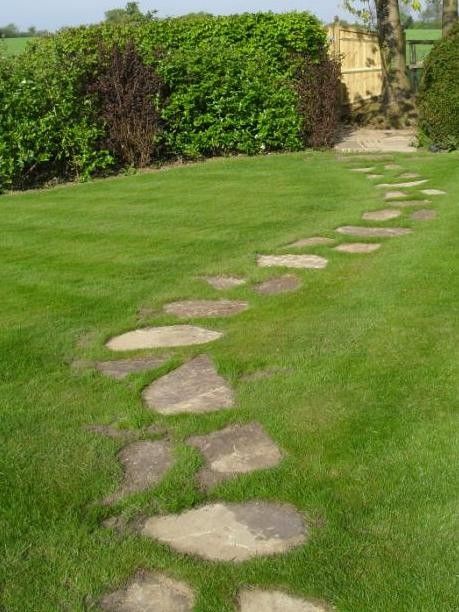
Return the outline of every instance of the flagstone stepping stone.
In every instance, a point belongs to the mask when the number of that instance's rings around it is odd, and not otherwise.
[[[303,269],[321,269],[326,267],[328,263],[327,259],[316,255],[294,255],[289,254],[280,256],[268,255],[260,255],[257,259],[258,266],[263,267],[282,267]]]
[[[206,460],[206,466],[199,471],[198,478],[202,488],[209,488],[220,482],[240,474],[244,474],[258,470],[270,468],[278,464],[282,456],[278,447],[265,432],[259,424],[254,423],[246,425],[234,425],[204,436],[195,436],[188,439],[187,443],[201,451]]]
[[[137,573],[133,579],[124,588],[107,595],[100,602],[101,609],[106,612],[192,612],[195,597],[191,588],[186,583],[171,578],[161,573],[155,573],[142,571]]]
[[[355,168],[351,169],[352,172],[367,173],[372,172],[370,171],[374,170],[374,167],[364,167],[362,168]]]
[[[334,250],[341,252],[348,253],[354,253],[358,254],[369,253],[373,252],[377,250],[381,247],[381,244],[375,243],[347,243],[336,246]]]
[[[422,192],[420,193],[431,196],[444,195],[446,194],[446,192],[442,190],[434,189],[425,189],[420,191]]]
[[[388,170],[398,170],[402,169],[402,166],[398,164],[394,163],[390,163],[385,165],[385,169]]]
[[[264,295],[273,295],[295,291],[301,286],[301,281],[295,275],[287,274],[282,276],[270,279],[255,285],[254,290],[258,293]]]
[[[171,326],[154,327],[141,329],[128,332],[113,338],[106,343],[106,346],[113,351],[124,351],[155,348],[185,346],[203,344],[214,341],[222,337],[223,333],[190,325],[175,325]]]
[[[378,188],[383,189],[392,188],[396,189],[401,188],[409,188],[418,186],[423,184],[429,180],[427,179],[420,179],[422,180],[404,182],[396,183],[382,183],[375,186]]]
[[[398,228],[351,226],[343,226],[338,228],[335,230],[341,234],[365,237],[395,237],[405,235],[411,233],[412,229],[396,227]]]
[[[366,212],[362,215],[362,219],[370,221],[383,221],[393,219],[401,216],[401,211],[392,209],[384,209],[376,211]]]
[[[164,311],[169,314],[184,318],[217,317],[225,317],[235,315],[247,309],[248,305],[247,302],[227,300],[189,300],[185,301],[179,301],[168,304],[164,307]]]
[[[418,206],[422,206],[431,204],[431,200],[403,200],[399,201],[395,201],[390,203],[391,206],[402,208],[409,207]]]
[[[288,245],[287,244],[287,248],[300,248],[312,246],[328,245],[336,241],[330,238],[318,236],[315,236],[307,238],[298,240]]]
[[[234,287],[240,286],[245,284],[246,280],[238,277],[228,276],[208,276],[202,278],[215,289],[220,290],[230,289]]]
[[[191,360],[175,370],[155,381],[143,391],[142,396],[145,403],[149,408],[165,415],[172,415],[182,413],[204,413],[233,407],[234,400],[232,391],[228,384],[217,372],[211,360],[204,354]]]
[[[118,491],[105,499],[105,503],[110,504],[118,501],[128,495],[146,490],[159,482],[170,468],[173,462],[172,455],[172,449],[170,443],[163,440],[158,441],[142,440],[130,444],[122,449],[118,455],[118,458],[123,467],[124,475],[122,484]]]
[[[168,361],[168,357],[147,357],[145,358],[137,358],[121,360],[101,362],[96,363],[96,369],[105,376],[120,380],[125,378],[132,373],[144,372],[152,369],[156,369]]]
[[[423,209],[415,211],[411,215],[411,219],[416,220],[426,221],[435,219],[437,217],[437,213],[435,210],[429,209]]]
[[[369,174],[368,173],[367,178],[372,180],[376,179],[381,178],[385,175],[381,174]]]
[[[420,174],[415,172],[407,172],[400,174],[398,178],[401,179],[415,179],[420,177]]]
[[[385,196],[385,200],[397,200],[401,198],[404,198],[408,196],[408,194],[404,192],[396,190],[392,191],[390,191],[386,192]]]
[[[267,591],[259,589],[244,589],[239,596],[239,612],[328,612],[329,608],[317,602],[309,601],[289,595],[281,591]]]
[[[308,531],[301,515],[291,506],[273,503],[252,501],[245,503],[217,503],[190,510],[177,515],[157,516],[147,519],[141,531],[142,535],[152,538],[169,545],[178,552],[196,555],[208,560],[242,562],[259,555],[273,555],[283,553],[304,543],[308,535]]]

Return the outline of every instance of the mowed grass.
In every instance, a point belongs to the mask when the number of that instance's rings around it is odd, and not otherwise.
[[[33,37],[19,37],[17,38],[8,38],[0,39],[0,54],[13,55],[19,55],[24,51],[26,47],[29,42],[36,39]]]
[[[365,176],[350,172],[348,166],[371,165],[383,171],[384,160],[341,162],[331,154],[298,154],[224,160],[43,191],[1,197],[1,422],[1,608],[10,611],[93,610],[101,594],[123,585],[138,568],[160,570],[189,583],[197,592],[196,610],[203,612],[234,611],[239,589],[246,585],[278,588],[297,595],[326,601],[341,611],[451,611],[459,609],[457,586],[457,523],[458,273],[459,197],[458,154],[395,156],[390,158],[430,179],[428,186],[445,189],[449,195],[432,198],[439,217],[428,223],[410,221],[408,213],[386,225],[413,227],[413,235],[383,241],[382,249],[370,255],[341,254],[325,247],[304,250],[330,258],[327,269],[298,272],[304,284],[297,293],[268,297],[254,293],[250,284],[283,272],[256,268],[256,253],[286,253],[285,243],[314,234],[339,238],[333,230],[341,224],[359,223],[362,212],[382,206],[382,195]],[[108,517],[120,515],[126,518],[185,510],[213,500],[273,500],[295,505],[310,524],[310,541],[286,555],[256,559],[242,564],[212,563],[181,555],[130,530],[121,535],[100,525]],[[140,326],[177,322],[161,312],[163,304],[179,298],[214,298],[220,295],[198,277],[219,272],[246,276],[249,282],[222,295],[248,300],[251,308],[235,318],[192,321],[226,333],[222,340],[205,346],[169,350],[170,362],[159,370],[117,381],[106,379],[85,365],[85,361],[123,357],[103,347],[109,337]],[[282,449],[285,457],[277,468],[241,476],[218,486],[209,496],[198,491],[195,476],[202,459],[185,444],[186,437],[253,420],[260,422]],[[144,386],[188,358],[206,352],[236,389],[236,409],[211,414],[162,417],[143,408],[139,394]],[[157,488],[131,497],[110,509],[100,501],[116,489],[122,475],[115,455],[123,443],[88,432],[86,426],[99,423],[138,428],[155,423],[165,427],[176,448],[177,465]],[[246,380],[245,375],[272,366],[280,368],[270,379]]]

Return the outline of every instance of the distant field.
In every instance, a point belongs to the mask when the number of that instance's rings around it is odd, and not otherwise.
[[[18,38],[9,38],[1,39],[0,46],[0,54],[3,54],[6,48],[6,55],[16,55],[22,53],[26,46],[28,42],[34,40],[34,37],[22,37]]]
[[[410,45],[408,41],[413,40],[419,40],[432,41],[432,43],[440,39],[442,34],[440,29],[407,29],[405,32],[407,44],[407,58],[409,63],[411,63],[410,50]],[[416,46],[416,62],[423,61],[430,52],[432,45],[428,44],[420,44]]]

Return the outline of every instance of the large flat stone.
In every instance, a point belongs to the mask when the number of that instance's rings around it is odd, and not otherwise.
[[[412,233],[412,229],[404,228],[373,227],[353,226],[343,226],[336,229],[338,233],[346,235],[352,235],[362,237],[396,237]]]
[[[106,612],[191,612],[194,604],[194,594],[191,588],[183,582],[168,577],[163,574],[142,571],[137,573],[135,577],[124,588],[107,595],[100,602],[101,609]]]
[[[288,254],[279,256],[271,255],[260,255],[257,259],[258,266],[263,267],[282,267],[302,269],[321,269],[326,267],[328,263],[327,259],[316,255],[295,255]]]
[[[131,494],[143,491],[160,482],[173,463],[172,450],[171,445],[166,441],[159,441],[141,440],[130,444],[121,450],[117,457],[122,465],[124,474],[123,481],[118,491],[105,499],[105,503],[113,503]]]
[[[334,148],[340,151],[345,152],[359,151],[360,152],[382,152],[386,153],[391,152],[414,152],[418,149],[412,144],[415,139],[415,133],[413,130],[401,129],[389,129],[385,130],[362,127],[363,128],[356,128],[350,131],[346,131],[343,138]],[[366,163],[372,163],[376,158],[372,156]],[[356,158],[350,158],[353,162]]]
[[[208,560],[242,562],[256,556],[279,554],[304,543],[307,537],[307,528],[300,514],[292,506],[263,502],[249,502],[247,503],[217,503],[190,510],[178,515],[151,518],[146,521],[142,530],[142,534],[169,545],[179,552],[196,555]]]
[[[368,173],[374,170],[374,167],[362,167],[358,168],[352,168],[351,171],[353,172],[364,173]]]
[[[404,182],[394,183],[383,183],[376,185],[377,188],[386,189],[391,189],[410,188],[419,186],[423,184],[429,180],[427,179],[420,179],[422,180]]]
[[[249,473],[253,471],[270,468],[278,464],[281,459],[281,453],[278,447],[270,438],[259,424],[254,423],[246,425],[234,425],[204,436],[195,436],[188,439],[187,443],[196,448],[203,454],[206,460],[206,466],[200,470],[198,477],[201,485],[205,488],[209,488],[220,482],[236,475]]]
[[[394,163],[390,163],[385,165],[385,169],[388,170],[392,171],[393,170],[398,170],[402,169],[402,166],[398,164]]]
[[[399,200],[399,199],[408,197],[408,194],[405,192],[397,190],[389,190],[385,195],[385,200]]]
[[[154,327],[134,330],[113,338],[106,343],[106,346],[113,351],[124,351],[155,348],[185,346],[203,344],[217,340],[224,335],[220,332],[210,330],[195,326],[187,325],[174,325],[170,326]]]
[[[143,399],[148,407],[164,415],[170,415],[182,413],[204,413],[232,407],[234,402],[232,390],[227,383],[217,372],[211,360],[205,355],[201,355],[159,379],[155,381],[142,392]]]
[[[116,379],[123,379],[133,373],[143,372],[160,367],[162,365],[167,362],[168,357],[148,357],[144,358],[137,358],[100,362],[96,363],[96,369],[106,376]]]
[[[285,274],[285,275],[267,280],[256,285],[254,288],[257,293],[264,295],[272,295],[291,292],[296,290],[301,286],[301,282],[299,278],[292,274]]]
[[[391,209],[381,209],[381,210],[365,212],[362,216],[362,219],[369,221],[381,221],[390,220],[401,216],[401,212],[397,210]]]
[[[302,599],[298,597],[294,597],[281,591],[267,591],[259,589],[244,589],[239,596],[239,612],[326,612],[330,609],[322,604],[315,602]]]
[[[424,194],[426,195],[431,196],[445,195],[446,193],[445,191],[437,189],[425,189],[420,191]]]
[[[411,219],[416,220],[427,221],[435,219],[437,215],[437,211],[430,209],[422,209],[416,211],[411,214]]]
[[[214,288],[218,290],[224,290],[243,285],[247,282],[245,279],[239,277],[229,276],[208,276],[203,278],[206,282]]]
[[[328,245],[336,241],[332,239],[327,237],[317,236],[313,236],[308,238],[298,240],[288,245],[287,244],[287,248],[302,248],[312,246]]]
[[[230,300],[188,300],[186,301],[179,301],[168,304],[163,308],[165,312],[182,318],[221,317],[225,317],[235,315],[247,309],[248,305],[247,302]]]
[[[374,252],[380,248],[382,244],[374,243],[345,243],[337,246],[334,250],[339,252],[348,253],[361,254]]]
[[[399,175],[398,179],[416,179],[420,177],[420,174],[415,172],[406,172]]]

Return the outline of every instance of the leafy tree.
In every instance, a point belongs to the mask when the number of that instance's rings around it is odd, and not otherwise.
[[[105,12],[105,22],[113,24],[120,24],[127,23],[131,24],[140,23],[154,19],[157,11],[148,11],[144,13],[140,10],[138,2],[131,1],[126,4],[125,8],[118,8],[109,10]]]

